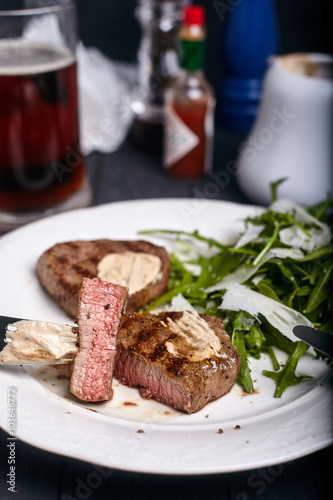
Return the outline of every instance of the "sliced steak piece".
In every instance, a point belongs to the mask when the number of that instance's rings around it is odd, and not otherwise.
[[[127,312],[137,311],[159,296],[166,290],[170,269],[169,257],[165,249],[142,240],[126,241],[118,241],[102,239],[91,241],[74,241],[56,244],[41,255],[37,263],[36,273],[40,282],[45,289],[65,312],[72,318],[76,318],[78,309],[78,299],[83,277],[92,278],[98,276],[98,267],[103,258],[110,254],[122,254],[135,252],[155,256],[160,260],[160,269],[156,277],[153,281],[134,293],[129,293],[127,303]],[[110,281],[115,282],[112,278]]]
[[[101,401],[111,399],[112,392],[111,388],[116,349],[117,334],[121,321],[128,290],[124,287],[103,281],[97,278],[92,279],[84,278],[79,299],[78,325],[79,337],[79,350],[74,360],[70,382],[70,392],[81,400],[88,401]]]
[[[125,315],[118,336],[114,375],[120,382],[131,387],[138,387],[143,398],[151,398],[189,414],[199,411],[209,402],[221,397],[229,391],[236,381],[240,366],[240,356],[236,348],[231,343],[222,321],[217,317],[187,312],[164,312],[157,314],[141,314],[134,313]]]

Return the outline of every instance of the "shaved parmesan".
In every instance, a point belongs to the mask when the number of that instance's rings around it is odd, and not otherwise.
[[[242,247],[253,241],[257,240],[257,239],[265,227],[264,225],[258,225],[250,223],[248,223],[246,227],[246,229],[237,242],[235,246],[237,249]]]
[[[240,284],[246,281],[258,271],[263,264],[273,256],[271,254],[267,253],[263,259],[258,265],[254,266],[243,267],[238,269],[232,273],[229,274],[225,277],[219,282],[205,289],[205,292],[209,293],[221,290],[228,288],[228,286],[236,283]]]
[[[273,211],[283,213],[287,213],[291,215],[299,222],[310,225],[314,225],[321,228],[326,225],[320,221],[307,212],[304,208],[300,206],[291,200],[285,199],[279,199],[271,204],[270,209]]]
[[[243,310],[255,316],[260,314],[265,317],[270,324],[277,329],[292,341],[298,341],[297,337],[292,333],[292,329],[297,325],[304,325],[313,327],[312,323],[302,314],[273,299],[252,290],[240,284],[231,284],[227,289],[220,306],[221,309],[226,310],[238,311]]]
[[[298,225],[294,225],[290,227],[283,229],[279,231],[279,237],[281,242],[287,245],[291,246],[295,248],[301,248],[309,252],[311,252],[318,248],[329,244],[332,238],[332,236],[329,227],[325,225],[321,228],[316,227],[316,228],[313,227],[307,230],[308,236]]]
[[[279,240],[283,243],[294,248],[301,248],[307,252],[311,252],[318,248],[329,244],[332,239],[332,235],[328,226],[311,215],[302,207],[290,200],[282,199],[274,202],[269,208],[273,211],[283,213],[287,213],[293,216],[295,220],[307,226],[307,233],[302,228],[295,224],[290,227],[283,229],[279,231]]]
[[[283,259],[288,257],[296,260],[304,258],[304,254],[300,249],[296,248],[291,248],[273,247],[275,248],[271,248],[269,253],[273,256],[279,258]]]
[[[181,311],[194,311],[195,309],[185,297],[180,293],[177,294],[177,295],[172,298],[170,310]]]

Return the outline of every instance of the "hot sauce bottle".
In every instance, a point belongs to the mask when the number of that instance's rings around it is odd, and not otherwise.
[[[165,104],[165,117],[163,167],[173,176],[189,180],[199,178],[211,170],[212,145],[213,139],[215,98],[213,90],[204,75],[203,70],[205,31],[204,27],[205,19],[205,9],[200,6],[188,6],[183,9],[183,19],[180,31],[180,60],[181,70],[178,78],[166,93]]]

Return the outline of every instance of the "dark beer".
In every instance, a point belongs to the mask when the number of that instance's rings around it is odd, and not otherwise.
[[[78,103],[75,59],[67,49],[24,41],[12,40],[0,40],[0,211],[14,213],[33,212],[57,205],[69,198],[82,187],[85,180],[85,174],[82,156],[80,152],[79,143]]]

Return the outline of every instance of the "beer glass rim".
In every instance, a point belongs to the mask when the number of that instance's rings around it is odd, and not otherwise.
[[[57,3],[54,5],[44,7],[40,7],[23,9],[0,10],[0,17],[4,17],[27,16],[40,15],[59,12],[74,6],[75,2],[74,0],[69,0],[64,3]]]

